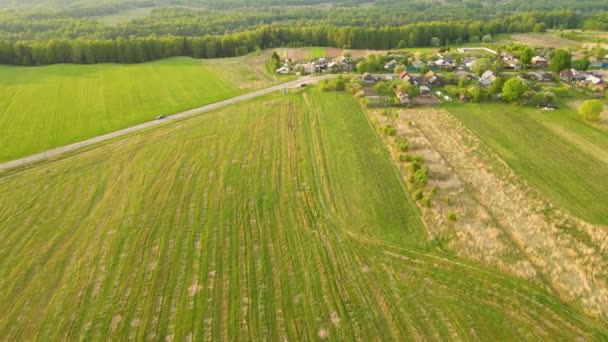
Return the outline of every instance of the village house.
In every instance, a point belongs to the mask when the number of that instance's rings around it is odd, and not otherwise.
[[[465,57],[462,62],[462,66],[463,65],[465,69],[470,70],[471,70],[473,63],[478,59],[475,57]]]
[[[410,83],[412,82],[412,78],[410,74],[408,72],[404,71],[403,71],[399,74],[399,78],[400,78],[402,82],[406,82]]]
[[[585,79],[586,75],[582,73],[575,69],[566,69],[561,71],[560,71],[559,75],[562,80],[567,82],[570,83],[578,82]]]
[[[585,85],[595,90],[604,90],[605,88],[605,84],[602,79],[593,75],[590,74],[589,73],[585,79]]]
[[[440,69],[451,69],[455,67],[456,65],[453,58],[449,57],[439,58],[438,60],[429,62],[429,66],[435,66]]]
[[[317,67],[314,62],[310,62],[302,64],[297,64],[295,67],[296,71],[297,70],[301,69],[305,74],[313,74],[318,71]]]
[[[490,70],[486,70],[481,76],[479,80],[479,82],[482,86],[486,87],[490,85],[496,80],[496,76],[493,71]]]
[[[422,61],[418,60],[420,61],[416,61],[412,63],[412,67],[417,70],[418,69],[422,68],[422,67],[426,66],[426,63]]]
[[[372,84],[376,83],[376,78],[372,75],[369,73],[367,72],[362,75],[362,79],[365,84]]]
[[[536,56],[531,59],[531,63],[533,66],[540,67],[547,67],[549,63],[549,62],[547,59],[540,56]]]
[[[428,71],[423,77],[424,78],[424,82],[428,85],[436,85],[439,83],[439,79],[436,74],[432,71]]]
[[[431,94],[431,89],[427,86],[420,86],[420,94],[422,95],[427,94]]]
[[[551,74],[547,72],[541,71],[535,71],[537,72],[532,72],[529,74],[530,78],[531,78],[539,82],[549,82],[553,79]]]
[[[514,56],[508,53],[501,53],[501,58],[505,67],[506,68],[511,69],[518,70],[521,68],[521,64],[519,60]]]
[[[459,48],[456,50],[460,53],[466,53],[483,51],[486,52],[496,55],[498,54],[497,51],[484,47],[466,47],[464,48]]]
[[[384,67],[385,70],[391,70],[395,68],[398,64],[398,62],[397,61],[393,59],[394,60],[389,61]]]
[[[411,104],[409,94],[400,90],[396,92],[396,96],[398,99],[401,105],[408,106]]]
[[[283,66],[281,67],[277,69],[276,68],[276,73],[279,74],[288,74],[290,71],[289,67],[285,66]]]

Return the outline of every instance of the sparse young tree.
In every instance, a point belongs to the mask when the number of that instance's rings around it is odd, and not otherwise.
[[[564,50],[558,49],[555,53],[551,62],[551,70],[557,73],[558,72],[565,69],[571,68],[572,63],[571,56],[569,52]]]

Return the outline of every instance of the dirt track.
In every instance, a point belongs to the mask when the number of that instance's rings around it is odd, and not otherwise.
[[[286,88],[297,86],[304,84],[314,84],[321,80],[336,77],[336,75],[323,75],[325,76],[307,77],[303,77],[299,79],[238,96],[218,102],[195,108],[171,115],[161,120],[154,120],[98,136],[68,145],[56,148],[40,153],[28,156],[0,164],[0,171],[10,169],[31,163],[44,160],[57,155],[72,151],[124,135],[168,122],[196,115],[225,106],[234,104]]]

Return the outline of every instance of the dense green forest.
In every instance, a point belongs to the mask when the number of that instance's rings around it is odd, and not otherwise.
[[[487,34],[496,34],[579,28],[602,30],[608,29],[608,2],[592,0],[577,2],[570,0],[542,1],[404,1],[382,0],[372,3],[361,1],[340,1],[324,4],[325,0],[285,0],[282,6],[277,6],[278,0],[146,0],[139,1],[115,0],[100,1],[84,0],[32,0],[26,1],[0,0],[0,6],[7,7],[0,11],[0,64],[37,65],[60,63],[96,63],[105,62],[134,63],[174,56],[190,56],[198,58],[230,57],[244,54],[260,49],[282,46],[331,46],[349,48],[382,49],[430,46],[432,38],[438,38],[444,44],[475,41]],[[104,25],[96,18],[100,15],[117,12],[134,7],[155,7],[148,15],[116,25]],[[547,8],[564,8],[557,11],[541,11]],[[531,12],[518,12],[523,9]]]

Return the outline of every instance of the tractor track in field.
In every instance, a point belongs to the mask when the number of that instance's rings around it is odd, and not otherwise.
[[[311,77],[303,77],[296,80],[272,86],[217,102],[169,115],[162,119],[153,120],[94,137],[64,146],[55,148],[42,152],[28,156],[6,162],[0,164],[0,171],[7,170],[33,163],[46,160],[53,157],[106,141],[169,122],[195,116],[216,109],[226,106],[235,104],[290,87],[296,87],[305,84],[314,84],[324,79],[329,79],[339,76],[334,74]]]

